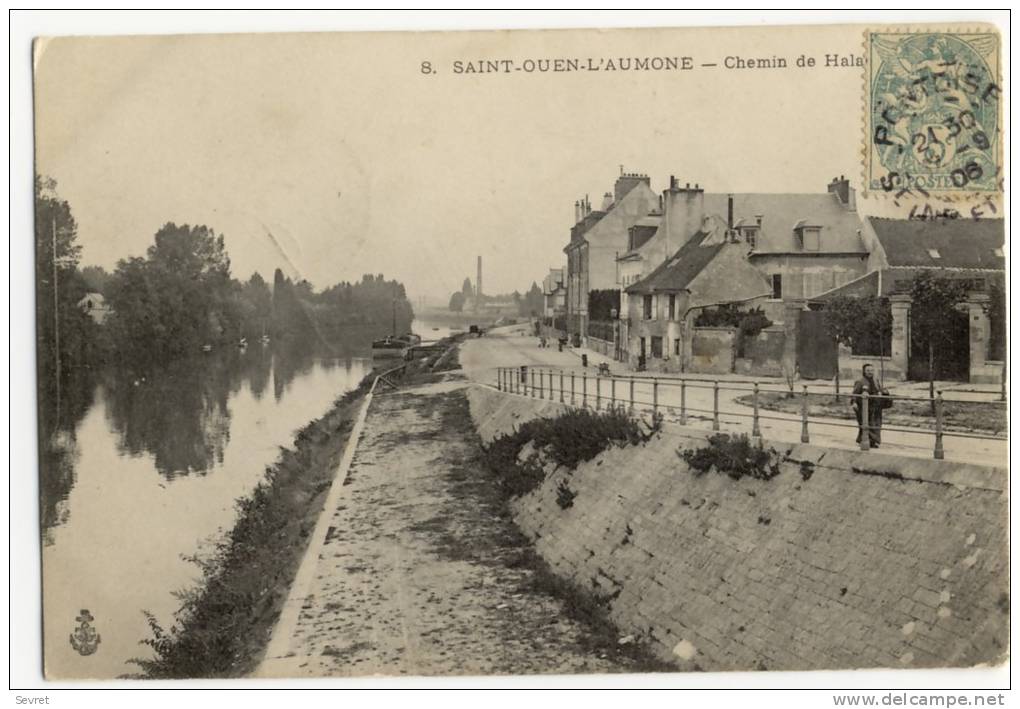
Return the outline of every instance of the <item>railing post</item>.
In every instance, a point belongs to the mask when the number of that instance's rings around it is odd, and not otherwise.
[[[631,374],[629,384],[629,409],[631,413],[634,411],[634,400],[635,398],[634,393],[635,385],[634,378]]]
[[[942,392],[938,391],[935,403],[935,437],[934,458],[939,460],[944,459],[943,436],[943,401]]]
[[[712,430],[716,431],[720,431],[719,406],[719,381],[715,379],[713,387],[713,419]]]
[[[575,373],[572,371],[570,375],[570,403],[572,407],[576,404],[575,393]]]
[[[803,388],[801,406],[801,417],[802,421],[801,434],[801,442],[805,443],[809,443],[808,414],[808,388],[805,384]]]
[[[582,372],[582,407],[587,409],[587,372],[586,370]]]
[[[597,374],[595,379],[596,383],[596,402],[595,406],[596,410],[600,410],[601,402],[601,377]]]
[[[530,395],[533,399],[535,396],[535,372],[533,369],[529,369],[530,377]]]
[[[686,380],[681,376],[680,384],[681,388],[680,389],[680,425],[687,425],[686,400]]]
[[[544,387],[545,371],[540,369],[539,372],[539,398],[544,400]]]
[[[653,378],[653,413],[658,413],[658,380],[655,378]]]
[[[752,437],[761,437],[759,414],[759,384],[755,381],[753,391],[753,414]]]
[[[615,377],[610,378],[611,386],[611,408],[616,409],[616,381]]]
[[[870,449],[870,444],[869,405],[869,393],[866,391],[862,391],[860,402],[861,422],[860,449],[866,451]]]
[[[562,368],[559,372],[559,399],[560,403],[564,403],[564,374]]]

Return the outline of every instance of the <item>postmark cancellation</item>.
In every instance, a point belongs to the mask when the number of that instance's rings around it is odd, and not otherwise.
[[[922,28],[915,30],[865,30],[865,46],[864,187],[867,192],[900,194],[905,190],[933,195],[958,196],[1001,192],[1002,179],[1000,38],[994,28],[960,31],[943,28]]]

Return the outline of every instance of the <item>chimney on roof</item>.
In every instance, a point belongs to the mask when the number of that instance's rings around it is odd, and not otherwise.
[[[758,214],[760,215],[755,215],[756,222],[759,227],[763,226],[762,225],[763,219],[763,215]]]
[[[828,192],[834,194],[842,205],[850,211],[856,211],[856,199],[854,190],[845,176],[841,175],[839,178],[834,178],[827,188]]]
[[[581,221],[581,206],[579,200],[575,200],[575,205],[574,203],[575,211],[575,224]]]
[[[609,210],[613,203],[613,194],[609,192],[605,192],[604,195],[601,207],[601,210],[605,212]]]
[[[636,173],[621,173],[614,186],[613,197],[615,202],[618,203],[633,189],[641,182],[650,187],[650,179],[647,175]]]

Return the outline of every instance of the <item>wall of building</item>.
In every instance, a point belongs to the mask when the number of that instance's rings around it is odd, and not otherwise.
[[[538,489],[512,503],[515,521],[558,576],[603,597],[621,635],[632,634],[683,670],[800,670],[881,667],[898,668],[961,666],[1005,661],[1009,640],[1008,529],[1007,470],[970,465],[772,442],[782,460],[779,475],[770,481],[691,473],[677,451],[705,446],[708,431],[670,426],[645,446],[613,447],[571,472],[546,462],[550,475]],[[472,416],[485,442],[533,417],[555,415],[563,405],[506,395],[476,386],[469,394]],[[556,495],[562,483],[576,494],[570,509],[560,509]]]
[[[783,364],[782,360],[785,344],[786,335],[782,326],[773,325],[759,333],[756,337],[743,339],[743,356],[735,358],[734,373],[752,376],[782,376]]]
[[[628,229],[658,205],[657,197],[645,183],[639,182],[601,219],[585,233],[584,238],[589,243],[588,277],[587,290],[613,289],[617,287],[617,271],[616,258],[627,251],[628,239]]]
[[[760,255],[749,259],[764,277],[769,278],[774,274],[780,274],[782,278],[783,299],[796,298],[812,298],[831,289],[845,284],[865,274],[867,266],[867,259],[861,255],[837,256],[807,253],[803,255]]]
[[[693,329],[691,348],[691,356],[689,362],[688,371],[695,373],[727,374],[732,372],[734,367],[735,351],[737,332],[734,328],[720,327],[697,327]]]

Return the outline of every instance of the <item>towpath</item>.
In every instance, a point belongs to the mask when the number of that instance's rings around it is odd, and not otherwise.
[[[302,567],[311,583],[291,593],[301,612],[283,615],[257,676],[265,677],[319,677],[376,674],[391,675],[581,673],[627,671],[626,661],[594,640],[587,625],[570,618],[562,601],[538,589],[528,563],[529,547],[505,513],[493,485],[477,463],[478,450],[460,380],[423,386],[374,396],[348,471],[341,470],[344,485],[330,508],[324,510],[329,527],[320,549],[313,541]]]

